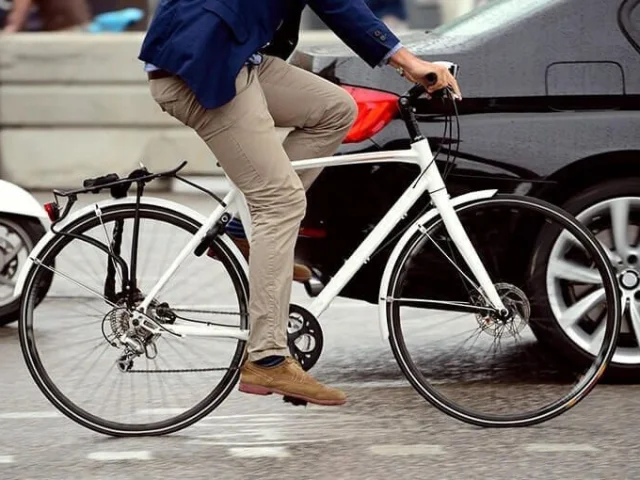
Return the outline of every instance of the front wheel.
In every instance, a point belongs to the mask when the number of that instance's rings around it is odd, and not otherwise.
[[[434,218],[418,229],[403,246],[393,268],[385,301],[390,344],[399,366],[414,388],[438,409],[464,422],[485,427],[511,427],[538,424],[567,411],[586,396],[602,376],[614,352],[621,324],[621,309],[614,272],[604,250],[590,232],[574,218],[551,204],[527,197],[499,195],[492,198],[475,201],[456,207],[457,215],[510,313],[506,318],[494,314],[477,281],[462,258],[440,217]],[[572,305],[560,319],[549,314],[549,298],[536,287],[549,269],[580,272],[583,286],[579,295],[565,300]],[[580,321],[593,312],[597,322],[592,325],[594,354],[569,366],[560,347],[562,330],[557,323],[569,324]],[[543,226],[548,235],[564,239],[566,263],[553,266],[528,259],[537,234]],[[533,331],[548,338],[550,342],[537,342]]]

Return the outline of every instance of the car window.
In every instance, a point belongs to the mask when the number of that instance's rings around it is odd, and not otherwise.
[[[456,19],[433,30],[432,33],[437,35],[456,36],[476,36],[512,23],[537,11],[545,9],[549,4],[556,3],[558,0],[490,0],[489,3],[470,12]]]

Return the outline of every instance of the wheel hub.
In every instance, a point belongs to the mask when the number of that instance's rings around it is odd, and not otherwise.
[[[628,269],[624,271],[619,275],[619,282],[622,288],[627,290],[631,290],[637,288],[640,284],[640,276],[636,270]]]
[[[112,347],[116,348],[122,352],[116,363],[117,368],[122,372],[127,372],[131,370],[135,359],[140,356],[143,355],[152,360],[156,358],[157,354],[157,347],[155,343],[159,335],[151,332],[143,326],[138,315],[134,312],[129,311],[124,305],[124,301],[120,301],[120,306],[116,307],[106,314],[102,323],[102,332],[105,339]]]
[[[507,310],[504,314],[487,315],[485,314],[476,314],[476,318],[481,329],[485,333],[495,337],[517,337],[528,324],[530,318],[531,310],[529,300],[523,291],[513,285],[506,283],[499,283],[494,286]],[[486,301],[481,297],[477,297],[474,303],[480,305],[487,306]]]

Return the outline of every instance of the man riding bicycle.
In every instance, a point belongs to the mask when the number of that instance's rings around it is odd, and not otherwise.
[[[289,161],[333,155],[348,132],[357,114],[355,102],[343,89],[317,76],[285,62],[297,45],[302,10],[308,4],[323,21],[371,67],[392,65],[410,81],[423,83],[429,93],[449,86],[459,97],[458,84],[445,67],[421,60],[402,46],[398,38],[376,17],[362,0],[161,0],[143,43],[140,55],[149,77],[151,95],[163,110],[194,130],[206,143],[229,178],[244,194],[251,213],[251,252],[241,237],[235,240],[249,258],[250,301],[249,306],[250,333],[247,349],[247,358],[241,369],[240,390],[247,393],[264,394],[275,393],[318,404],[339,405],[346,401],[345,393],[320,383],[303,370],[290,355],[287,343],[287,326],[292,280],[305,281],[311,273],[303,265],[294,265],[294,248],[300,224],[306,209],[306,192],[321,170],[307,170],[298,176]],[[275,127],[294,128],[282,144]],[[428,84],[425,77],[434,72],[438,80],[434,85]]]

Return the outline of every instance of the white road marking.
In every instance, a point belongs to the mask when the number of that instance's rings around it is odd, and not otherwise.
[[[291,422],[298,422],[302,421],[306,424],[326,424],[327,421],[334,421],[340,424],[345,417],[353,418],[352,416],[341,414],[328,415],[324,413],[302,412],[304,413],[298,413],[278,414],[274,413],[209,416],[205,419],[195,424],[190,428],[203,428],[208,429],[214,427],[218,428],[227,426],[234,427],[240,426],[257,428],[263,426],[268,427],[268,424],[287,424]]]
[[[181,409],[183,408],[153,408],[151,409],[143,409],[137,410],[137,414],[144,415],[178,415],[184,413],[188,408]]]
[[[413,445],[374,445],[369,448],[370,452],[375,455],[386,456],[398,456],[421,455],[439,455],[444,454],[444,450],[440,445],[420,444],[415,444]]]
[[[0,413],[0,419],[34,419],[53,418],[57,418],[62,416],[61,412],[53,411],[36,411],[32,412],[10,412]]]
[[[256,414],[247,414],[225,415],[212,415],[207,417],[214,420],[221,419],[249,418],[258,419],[269,417],[274,417],[278,419],[282,419],[299,416],[324,416],[323,414],[293,413],[260,413]]]
[[[559,443],[533,443],[525,445],[525,450],[531,452],[553,453],[560,452],[597,452],[599,450],[591,445],[587,444]]]
[[[0,464],[8,464],[16,462],[14,456],[8,455],[0,455]]]
[[[91,460],[104,461],[111,461],[134,460],[151,460],[152,458],[151,453],[147,451],[123,451],[119,452],[107,451],[102,452],[94,452],[87,455],[87,458]]]
[[[291,456],[289,452],[285,447],[277,446],[279,447],[246,447],[242,448],[236,447],[228,449],[231,455],[242,458],[271,457],[274,458],[283,458]]]
[[[286,445],[313,444],[341,441],[345,439],[341,437],[328,437],[320,439],[279,440],[269,441],[260,440],[252,441],[222,441],[208,440],[209,436],[204,437],[195,437],[195,439],[187,441],[189,444],[205,446],[244,446],[248,447],[252,446],[279,445],[281,446]]]

